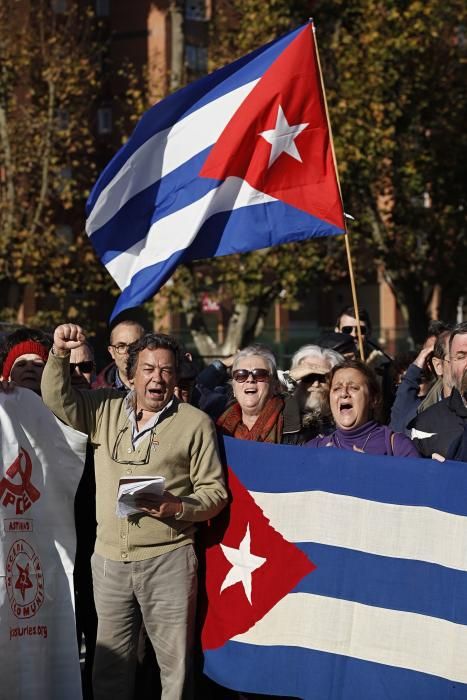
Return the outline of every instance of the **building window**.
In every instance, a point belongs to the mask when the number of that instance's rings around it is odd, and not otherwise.
[[[112,119],[112,109],[109,107],[103,107],[98,109],[97,114],[97,126],[98,134],[103,135],[112,133],[113,126]]]
[[[101,17],[108,17],[110,14],[110,0],[95,0],[95,4],[96,16]]]
[[[185,18],[189,20],[200,21],[205,21],[208,19],[208,15],[207,0],[185,0]]]
[[[187,67],[192,73],[199,74],[205,74],[207,70],[208,53],[206,47],[195,46],[187,44],[185,47],[185,58]]]

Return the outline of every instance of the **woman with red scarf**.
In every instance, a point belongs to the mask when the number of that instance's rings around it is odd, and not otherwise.
[[[284,432],[284,399],[279,396],[280,386],[277,374],[276,361],[272,352],[267,348],[260,345],[251,345],[238,352],[234,359],[232,367],[232,385],[235,402],[229,406],[219,418],[217,424],[224,434],[238,439],[277,443],[281,443]]]
[[[236,353],[232,367],[232,385],[235,402],[231,404],[217,420],[217,425],[224,434],[239,439],[275,443],[281,443],[285,434],[290,433],[284,399],[279,396],[280,390],[275,357],[269,349],[260,345],[251,345]],[[218,686],[217,690],[211,689],[209,697],[236,700],[273,700],[272,696],[232,692]],[[293,432],[296,442],[300,442],[300,433],[295,426]]]

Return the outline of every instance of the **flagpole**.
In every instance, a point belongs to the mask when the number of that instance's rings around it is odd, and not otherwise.
[[[344,217],[344,228],[345,230],[344,237],[351,288],[352,300],[354,309],[354,313],[357,324],[357,337],[360,356],[361,360],[364,361],[363,339],[360,326],[359,308],[350,246],[350,241],[345,214]],[[332,130],[329,115],[322,72],[316,37],[314,21],[310,18],[313,40],[317,59],[317,63],[325,109],[330,139],[330,143],[342,208],[343,211],[343,204],[342,193],[334,145]]]

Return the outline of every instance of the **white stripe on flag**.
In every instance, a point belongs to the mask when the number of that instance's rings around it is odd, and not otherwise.
[[[294,593],[283,598],[259,621],[247,632],[234,637],[232,641],[263,646],[294,646],[342,655],[426,673],[462,683],[467,683],[467,626],[418,614],[370,606],[350,601],[303,593]]]
[[[280,494],[251,492],[252,496],[261,508],[273,527],[291,542],[311,542],[342,547],[384,556],[418,560],[467,571],[467,517],[451,514],[425,507],[396,505],[319,491]]]
[[[100,194],[87,220],[86,231],[91,235],[110,220],[131,198],[175,169],[214,143],[219,137],[233,115],[258,82],[254,80],[205,105],[167,129],[158,132],[152,136],[135,151]]]
[[[155,222],[150,228],[146,237],[109,262],[106,267],[122,290],[130,285],[134,275],[144,269],[165,260],[175,253],[188,247],[196,236],[203,223],[214,214],[232,210],[242,207],[277,201],[273,198],[251,187],[245,180],[235,177],[229,177],[218,187],[206,193],[203,197],[187,206]]]

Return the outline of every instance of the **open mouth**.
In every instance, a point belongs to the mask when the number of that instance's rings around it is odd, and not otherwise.
[[[151,397],[156,398],[162,398],[164,395],[164,391],[160,388],[150,388],[152,389],[148,389],[148,393]]]
[[[340,414],[345,415],[349,414],[352,410],[353,409],[353,405],[349,402],[344,402],[339,405],[339,410]]]

